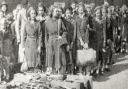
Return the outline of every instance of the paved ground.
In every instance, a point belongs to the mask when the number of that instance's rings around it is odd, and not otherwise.
[[[102,76],[97,77],[93,83],[93,89],[128,89],[128,55],[121,55],[114,58],[114,60],[115,58],[117,62],[111,67],[111,71],[106,73]],[[0,89],[7,89],[2,87],[3,88],[1,88],[0,86]],[[25,77],[24,79],[26,79]]]
[[[118,56],[116,64],[113,65],[111,69],[111,72],[105,73],[104,75],[97,78],[96,79],[93,84],[94,84],[93,88],[96,89],[128,89],[128,55],[122,55]]]

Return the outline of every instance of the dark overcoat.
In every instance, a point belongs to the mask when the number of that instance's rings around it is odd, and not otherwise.
[[[76,17],[77,27],[77,49],[82,49],[83,47],[81,45],[79,38],[82,38],[83,42],[88,44],[89,42],[89,29],[87,28],[88,22],[88,17],[84,17],[82,20],[79,16]]]

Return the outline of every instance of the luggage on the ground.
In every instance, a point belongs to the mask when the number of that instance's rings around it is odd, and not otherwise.
[[[68,78],[64,81],[59,80],[55,80],[51,81],[51,85],[53,88],[57,88],[60,87],[66,89],[92,89],[93,88],[92,83],[92,77],[90,76],[83,76],[85,75],[78,76],[74,75],[70,75],[66,77]]]

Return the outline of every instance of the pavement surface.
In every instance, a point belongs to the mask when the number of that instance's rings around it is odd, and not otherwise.
[[[93,83],[93,89],[128,89],[128,55],[120,55],[116,57],[116,61],[118,61],[111,67],[111,71],[104,74],[104,75],[97,77]]]
[[[105,72],[104,75],[103,75],[96,77],[94,81],[93,82],[93,89],[128,89],[128,54],[126,55],[121,54],[113,57],[113,59],[117,62],[112,66],[111,67],[111,71],[109,72]],[[33,79],[35,79],[41,76],[42,76],[44,75],[39,75],[38,77],[38,74],[36,75],[35,74],[33,75],[29,76],[31,75],[27,76],[28,75],[24,76],[23,74],[16,74],[12,82],[10,83],[13,85],[18,84],[20,85],[21,83],[27,81],[25,82],[29,82],[29,81],[31,78],[32,80],[34,75],[37,76]],[[6,84],[4,86],[0,84],[0,89],[6,89],[8,88],[4,88]],[[43,81],[45,78],[44,76],[44,78]]]

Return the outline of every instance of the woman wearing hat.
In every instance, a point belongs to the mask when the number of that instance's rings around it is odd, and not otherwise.
[[[1,9],[4,13],[4,16],[8,15],[7,14],[8,6],[6,2],[4,0],[1,4]]]
[[[5,1],[3,1],[1,7],[1,12],[3,13],[3,17],[1,18],[5,18],[4,29],[3,36],[2,40],[3,38],[3,54],[2,52],[3,56],[11,57],[9,58],[13,60],[10,61],[14,62],[15,58],[13,51],[12,53],[13,47],[12,42],[13,44],[13,38],[11,28],[11,19],[10,21],[11,17],[11,14],[7,14],[7,5]]]

